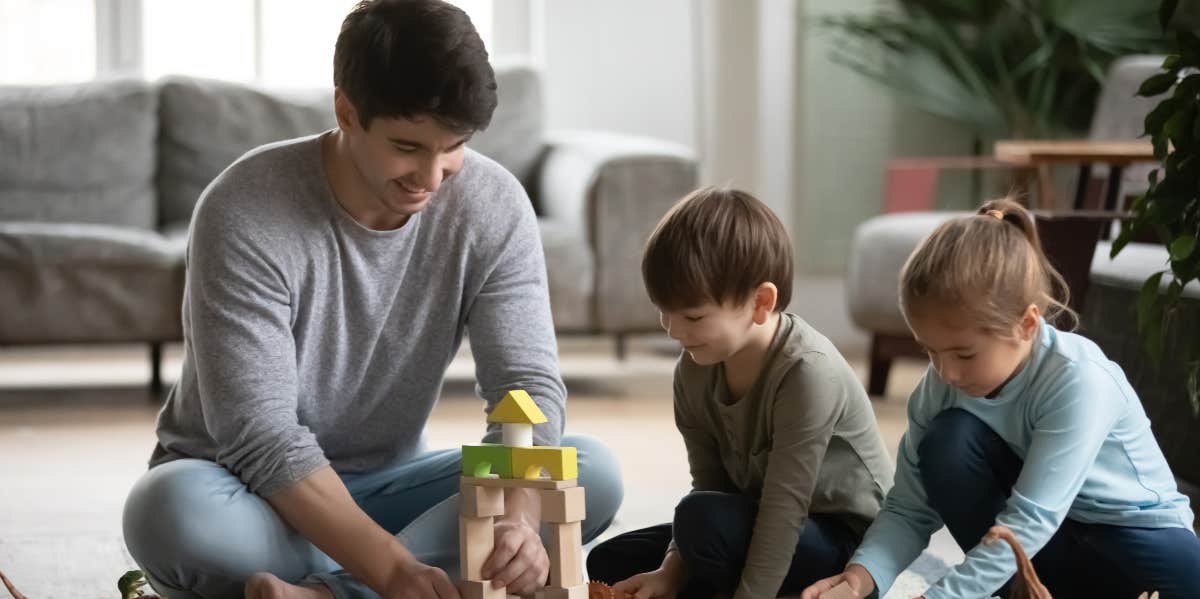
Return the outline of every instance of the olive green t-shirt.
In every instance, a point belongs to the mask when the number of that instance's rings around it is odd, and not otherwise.
[[[743,493],[758,503],[758,514],[735,599],[774,598],[789,569],[798,539],[810,513],[843,515],[847,523],[860,537],[882,507],[883,499],[893,483],[893,465],[880,436],[868,397],[858,377],[832,343],[800,318],[784,312],[756,382],[742,398],[732,397],[726,383],[724,365],[698,366],[685,351],[676,366],[674,389],[675,419],[686,446],[694,489]]]

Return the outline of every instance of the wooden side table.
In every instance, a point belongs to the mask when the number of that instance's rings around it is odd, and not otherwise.
[[[1018,166],[1038,169],[1040,184],[1039,198],[1052,198],[1047,168],[1053,165],[1066,164],[1078,164],[1080,169],[1073,207],[1078,210],[1083,208],[1093,164],[1100,163],[1110,166],[1104,205],[1106,211],[1116,211],[1121,178],[1124,168],[1132,164],[1156,161],[1151,142],[1146,140],[1001,140],[994,145],[994,156],[996,160]]]

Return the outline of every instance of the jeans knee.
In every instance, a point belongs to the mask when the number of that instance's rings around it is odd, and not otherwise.
[[[601,534],[612,521],[623,500],[623,484],[619,465],[615,454],[604,444],[594,437],[583,435],[571,435],[563,438],[562,445],[576,447],[579,461],[579,484],[586,489],[586,506],[587,518],[584,522],[584,543]]]
[[[688,562],[708,559],[715,541],[713,537],[718,528],[713,523],[722,518],[720,512],[725,494],[711,491],[693,491],[680,500],[675,509],[672,534],[681,556]]]
[[[979,450],[987,436],[993,433],[986,423],[965,410],[954,408],[942,412],[935,417],[926,431],[917,450],[922,474],[947,473],[965,465],[965,457],[980,454]]]

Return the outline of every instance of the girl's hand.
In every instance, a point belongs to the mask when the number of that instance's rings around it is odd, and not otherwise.
[[[857,564],[850,564],[843,573],[823,579],[811,585],[802,592],[801,599],[820,599],[823,594],[828,592],[842,583],[846,583],[857,598],[862,599],[875,589],[874,580],[865,568]]]
[[[674,599],[679,589],[679,583],[666,571],[659,569],[654,571],[635,575],[613,586],[613,590],[617,593],[627,593],[635,599]]]

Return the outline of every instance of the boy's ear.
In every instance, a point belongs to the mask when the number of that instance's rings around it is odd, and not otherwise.
[[[335,87],[335,117],[339,128],[343,131],[350,131],[357,125],[358,121],[357,111],[347,96],[339,89]]]
[[[757,287],[754,293],[754,297],[753,322],[760,325],[765,323],[774,311],[778,297],[778,289],[772,282],[764,282]]]

